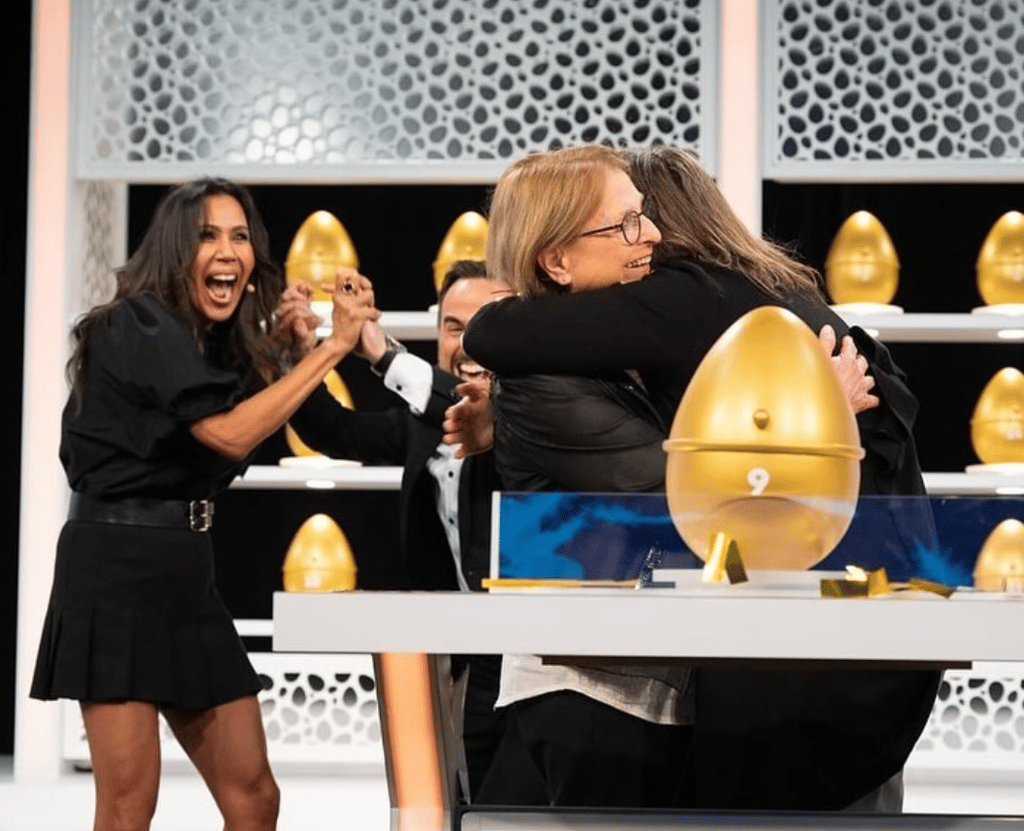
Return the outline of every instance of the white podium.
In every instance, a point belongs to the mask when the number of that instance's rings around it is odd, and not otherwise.
[[[394,829],[432,831],[460,826],[464,829],[619,828],[795,828],[861,831],[866,829],[1007,831],[1023,822],[1022,818],[850,815],[659,814],[644,812],[469,811],[460,817],[454,806],[460,730],[452,714],[456,697],[440,660],[451,653],[532,653],[560,657],[680,659],[697,663],[720,661],[822,662],[916,666],[963,666],[974,660],[1024,662],[1024,596],[959,591],[947,600],[935,594],[903,592],[878,598],[832,598],[784,592],[582,588],[491,593],[398,592],[354,592],[317,595],[277,593],[274,598],[274,649],[292,652],[374,653]]]

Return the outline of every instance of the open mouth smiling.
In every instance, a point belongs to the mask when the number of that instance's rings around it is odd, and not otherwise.
[[[238,281],[238,274],[211,274],[206,277],[205,281],[205,285],[213,300],[218,303],[227,303],[231,300],[235,286]]]
[[[490,373],[476,362],[465,360],[467,361],[457,361],[454,365],[453,369],[456,376],[468,381],[485,380],[489,377]]]

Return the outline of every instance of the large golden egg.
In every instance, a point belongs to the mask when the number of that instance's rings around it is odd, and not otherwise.
[[[987,537],[981,549],[974,570],[974,584],[976,588],[987,591],[1014,592],[1024,592],[1024,523],[1015,519],[1007,519],[1000,523]]]
[[[315,514],[305,521],[297,532],[290,545],[283,564],[283,582],[285,591],[308,592],[325,592],[355,589],[357,567],[350,544],[341,529],[334,520],[325,514]]]
[[[330,370],[324,378],[325,385],[335,400],[348,409],[355,409],[351,395],[346,385],[336,370]],[[290,425],[286,423],[285,432],[286,441],[294,456],[311,457],[322,457],[324,456],[306,445]]]
[[[329,211],[321,210],[310,215],[299,228],[292,242],[285,262],[286,278],[289,284],[301,281],[314,285],[315,291],[312,299],[318,301],[331,301],[336,272],[343,267],[358,268],[358,258],[353,242],[341,222]]]
[[[707,559],[710,536],[723,532],[736,541],[743,563],[750,569],[806,569],[826,557],[847,531],[856,506],[860,479],[859,461],[863,456],[854,415],[828,359],[811,330],[794,314],[777,307],[761,307],[742,317],[722,335],[700,364],[680,404],[667,441],[666,495],[672,519],[683,540],[700,558]]]
[[[439,292],[444,277],[457,260],[485,260],[488,225],[487,220],[477,212],[470,211],[462,214],[454,221],[442,241],[433,265],[435,288]]]
[[[1007,367],[996,373],[984,388],[976,406],[971,421],[972,444],[979,458],[984,464],[1024,463],[1024,373],[1013,367]]]
[[[891,239],[881,222],[870,212],[861,210],[846,219],[839,229],[828,252],[825,265],[826,284],[830,295],[836,304],[863,303],[888,304],[894,296],[898,285],[899,261]]]
[[[1008,304],[1024,304],[1024,213],[1011,211],[1003,215],[993,226],[986,238],[979,253],[976,265],[979,292],[987,305]]]

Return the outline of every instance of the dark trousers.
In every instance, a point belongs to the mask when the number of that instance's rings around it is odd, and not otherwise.
[[[900,772],[928,719],[941,675],[934,671],[855,669],[776,669],[721,666],[699,669],[696,678],[696,723],[687,782],[687,803],[702,809],[787,810],[844,810],[855,804],[868,811],[866,796],[884,809],[895,801],[885,794],[903,786],[891,778]]]
[[[458,679],[467,670],[468,676],[463,715],[463,743],[467,766],[471,802],[476,802],[477,795],[504,733],[505,709],[495,710],[495,703],[499,689],[501,655],[452,655],[452,677]]]
[[[507,708],[505,732],[492,765],[481,788],[477,804],[636,807],[676,807],[679,803],[692,729],[688,726],[657,725],[629,715],[577,693],[563,690],[516,703]]]

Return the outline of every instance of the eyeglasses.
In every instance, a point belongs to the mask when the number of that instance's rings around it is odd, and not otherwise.
[[[626,213],[621,222],[580,233],[578,237],[592,236],[616,230],[620,231],[626,244],[631,245],[636,244],[641,236],[642,217],[647,217],[651,222],[652,211],[648,209],[649,200],[645,199],[641,211],[630,211]]]

